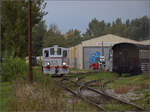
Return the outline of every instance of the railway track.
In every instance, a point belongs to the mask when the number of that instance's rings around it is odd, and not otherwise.
[[[63,78],[75,78],[82,79],[87,76],[97,74],[95,73],[99,73],[99,71],[92,71],[90,72],[77,72],[73,73],[75,72],[72,73],[72,72],[63,76]]]
[[[103,83],[100,81],[101,82],[100,86],[100,90],[98,90],[90,86],[91,84],[96,82],[97,81],[99,80],[94,80],[83,83],[82,83],[79,81],[83,79],[82,78],[78,78],[74,79],[74,80],[70,78],[70,80],[68,77],[64,77],[66,78],[63,78],[55,82],[57,83],[63,88],[67,91],[71,93],[73,95],[80,99],[84,100],[85,101],[91,105],[95,106],[96,107],[100,110],[102,111],[106,111],[106,109],[102,106],[104,105],[100,103],[95,101],[88,97],[83,94],[83,91],[87,90],[92,92],[96,94],[101,96],[102,97],[107,99],[107,101],[112,100],[113,100],[119,103],[132,106],[133,107],[137,109],[135,110],[141,111],[145,111],[145,109],[133,103],[127,101],[123,99],[117,98],[116,96],[108,94],[105,90],[104,88],[107,83],[111,82],[112,80],[110,81],[110,80]],[[74,90],[69,87],[65,84],[66,82],[70,84],[74,84],[77,88],[78,89]]]
[[[83,71],[85,72],[72,72],[69,74],[77,75],[88,74],[99,73],[99,71],[85,71],[87,72]]]

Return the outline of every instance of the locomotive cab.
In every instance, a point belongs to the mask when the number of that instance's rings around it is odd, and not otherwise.
[[[69,72],[68,59],[68,48],[59,47],[56,45],[52,46],[54,47],[44,48],[43,50],[43,54],[42,67],[43,73],[47,74],[56,75],[63,75],[68,73]]]

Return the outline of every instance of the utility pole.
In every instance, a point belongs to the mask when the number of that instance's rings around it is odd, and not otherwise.
[[[30,0],[28,0],[28,54],[29,60],[28,73],[30,83],[32,83],[33,79],[32,72],[32,1]]]
[[[2,68],[2,54],[1,43],[2,45],[1,39],[2,41],[1,36],[2,36],[1,33],[2,33],[1,30],[1,23],[0,26],[0,73],[2,69],[1,66]],[[0,0],[0,15],[1,13],[2,5],[1,4],[2,2]],[[0,17],[0,22],[1,20],[1,15]]]
[[[103,41],[102,42],[102,56],[104,59],[104,52]],[[103,59],[102,63],[102,67],[101,71],[103,72],[104,66],[103,62],[104,64],[103,60],[104,61]]]

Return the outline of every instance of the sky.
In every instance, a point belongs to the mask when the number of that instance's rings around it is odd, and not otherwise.
[[[68,31],[70,29],[75,29],[75,28],[81,31],[82,33],[85,32],[88,27],[88,23],[94,18],[98,19],[99,21],[103,20],[106,22],[110,22],[115,21],[118,17],[122,19],[123,23],[124,21],[125,23],[126,19],[132,19],[139,18],[146,15],[150,17],[150,0],[90,0],[76,0],[78,1],[72,0],[73,1],[65,0],[67,1],[59,0],[55,0],[57,1],[51,0],[47,0],[47,5],[45,9],[48,13],[43,19],[46,21],[46,24],[49,29],[50,24],[56,24],[62,33],[64,33]]]

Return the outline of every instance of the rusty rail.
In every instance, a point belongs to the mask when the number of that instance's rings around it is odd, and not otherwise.
[[[81,99],[94,106],[98,108],[99,109],[104,111],[104,108],[103,107],[99,105],[94,102],[93,102],[88,99],[87,99],[81,95],[75,92],[69,88],[64,86],[62,82],[67,79],[62,79],[60,83],[61,87],[63,88],[74,95],[75,96]]]
[[[87,89],[99,94],[104,95],[102,96],[108,97],[115,100],[120,101],[118,102],[122,103],[133,106],[139,110],[145,111],[145,109],[135,104],[122,99],[120,99],[114,96],[115,95],[110,95],[103,90],[104,91],[97,90],[93,88],[86,86],[88,85],[82,84],[81,84],[74,82],[76,84],[79,86],[80,86],[80,88],[79,92],[81,92],[81,86],[83,89],[83,87],[87,88]],[[72,80],[72,82],[73,82],[73,81]]]
[[[96,80],[90,81],[83,84],[82,85],[79,81],[80,79],[76,81],[70,80],[68,78],[64,78],[59,81],[61,81],[60,85],[61,83],[61,87],[62,87],[66,90],[73,94],[75,96],[76,96],[81,99],[85,101],[94,106],[95,106],[101,110],[105,111],[103,110],[106,110],[100,105],[99,105],[96,103],[87,98],[85,98],[84,94],[83,96],[81,91],[84,87],[85,88],[88,90],[92,91],[105,97],[107,97],[111,99],[115,100],[121,103],[133,106],[134,107],[139,110],[144,111],[145,111],[145,109],[135,104],[122,99],[120,99],[114,96],[115,95],[110,95],[104,91],[104,90],[103,88],[101,92],[101,90],[97,90],[88,86],[88,84],[92,83],[93,82],[98,81]],[[63,81],[66,80],[71,82],[80,87],[77,89],[77,93],[70,89],[65,86],[64,85]],[[107,81],[102,85],[109,83],[111,81]],[[102,87],[104,87],[103,85]]]

